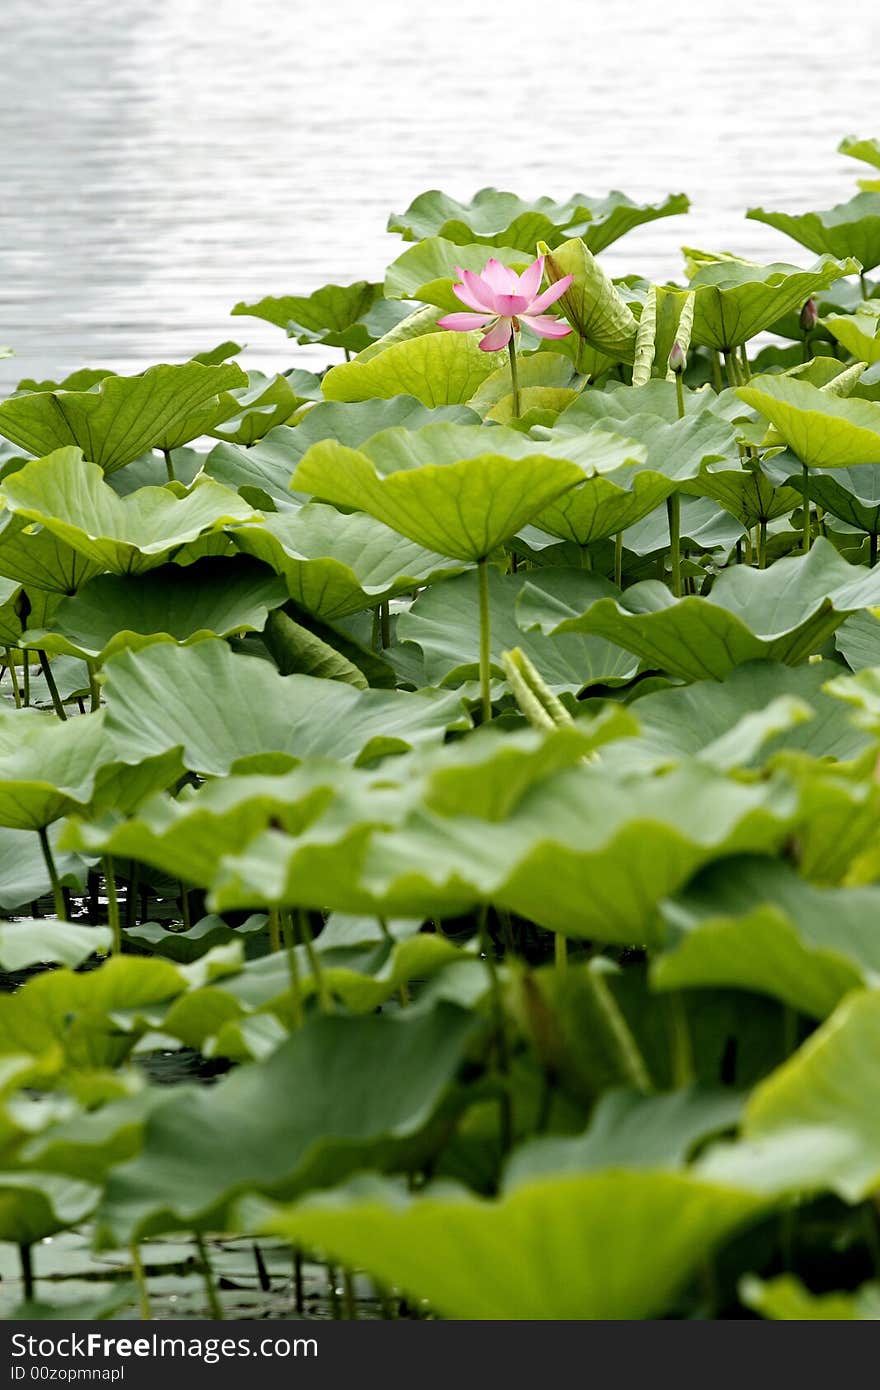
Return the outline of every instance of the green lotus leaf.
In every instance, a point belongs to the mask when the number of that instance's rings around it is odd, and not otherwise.
[[[137,652],[128,650],[112,658],[106,666],[107,729],[122,758],[133,761],[181,747],[185,766],[205,774],[224,775],[238,759],[266,759],[280,770],[307,756],[329,755],[344,760],[369,760],[425,742],[442,741],[447,725],[462,721],[457,696],[432,692],[422,695],[382,690],[363,690],[302,675],[283,677],[267,662],[233,653],[224,642],[208,639],[187,647],[158,644]]]
[[[722,560],[731,555],[737,542],[743,539],[746,530],[739,521],[707,499],[685,496],[682,488],[680,507],[680,543],[684,551],[720,551]],[[669,514],[667,506],[661,506],[623,531],[622,538],[624,553],[629,552],[638,557],[651,557],[668,572],[668,554],[670,543]],[[703,582],[705,570],[697,564],[684,559],[682,573],[691,573],[697,586]],[[644,565],[639,572],[647,572]]]
[[[746,214],[747,218],[773,226],[816,254],[827,253],[842,260],[848,257],[854,257],[866,272],[880,264],[880,195],[863,191],[848,201],[827,209],[797,214],[767,211],[761,208],[752,208]]]
[[[518,359],[518,382],[522,392],[537,388],[570,388],[575,384],[576,378],[570,359],[558,351],[541,351]],[[512,383],[509,360],[505,357],[500,364],[482,384],[470,402],[470,409],[484,416],[494,407],[512,397]]]
[[[189,490],[179,483],[141,489],[122,499],[108,486],[98,465],[84,460],[79,448],[64,448],[31,463],[4,481],[0,490],[7,508],[29,521],[41,524],[62,542],[102,568],[119,575],[138,574],[157,566],[177,549],[202,536],[254,518],[254,510],[237,495],[209,478],[198,477]]]
[[[105,927],[87,927],[49,920],[24,918],[13,922],[0,922],[0,969],[12,972],[24,970],[36,964],[57,963],[74,968],[82,964],[96,953],[106,953],[112,943],[111,931]]]
[[[109,377],[114,377],[119,374],[111,368],[79,368],[61,380],[46,379],[42,381],[27,377],[17,383],[16,394],[23,393],[65,391],[86,391]]]
[[[765,1319],[780,1320],[880,1320],[880,1285],[873,1283],[864,1284],[854,1292],[829,1292],[814,1294],[794,1275],[786,1274],[764,1281],[751,1276],[743,1279],[740,1286],[740,1297],[745,1304]]]
[[[35,901],[51,891],[51,883],[39,842],[31,830],[17,830],[0,827],[0,909],[5,913]],[[77,854],[60,851],[57,842],[56,827],[49,827],[48,836],[60,881],[64,884],[80,890],[85,882],[86,869],[82,860]]]
[[[634,367],[632,386],[644,385],[652,378],[674,382],[674,374],[667,364],[673,343],[677,342],[686,356],[689,350],[693,327],[694,293],[669,286],[652,285],[639,322],[639,333],[637,339],[637,361]],[[643,361],[638,363],[638,344],[642,347]]]
[[[625,529],[647,515],[686,482],[698,477],[708,466],[736,456],[736,444],[730,425],[709,412],[668,423],[653,415],[633,415],[623,427],[632,434],[622,442],[617,435],[609,433],[607,451],[613,456],[611,441],[616,447],[620,466],[610,471],[597,467],[596,475],[554,502],[534,519],[534,526],[582,546]],[[581,398],[560,416],[551,437],[557,438],[581,431],[594,418],[588,404],[581,409]],[[586,432],[598,443],[611,423],[606,415]]]
[[[481,272],[491,257],[521,272],[534,257],[534,253],[513,247],[472,244],[458,244],[437,236],[420,241],[395,260],[385,274],[384,293],[388,299],[414,299],[447,311],[461,309],[461,303],[452,292],[452,286],[458,279],[457,268]]]
[[[33,590],[71,594],[103,570],[102,563],[87,558],[47,529],[34,524],[24,517],[7,510],[0,513],[0,573]]]
[[[574,1136],[541,1136],[517,1148],[505,1169],[505,1185],[509,1188],[536,1176],[615,1168],[684,1169],[697,1144],[709,1137],[737,1124],[745,1101],[742,1093],[695,1087],[649,1096],[621,1089],[606,1091],[595,1105],[587,1131]]]
[[[692,343],[727,352],[746,342],[843,276],[858,272],[857,262],[835,260],[825,255],[807,270],[780,262],[761,266],[735,259],[706,262],[691,279],[690,288],[695,292]]]
[[[388,787],[388,769],[380,774],[383,795],[374,783],[376,778],[337,762],[316,760],[290,772],[274,775],[234,775],[205,785],[194,795],[176,797],[161,795],[142,804],[130,820],[110,815],[90,823],[72,817],[67,823],[61,843],[91,854],[109,854],[119,859],[131,857],[154,866],[171,876],[207,888],[216,876],[224,856],[233,855],[272,825],[294,834],[306,834],[314,827],[318,840],[326,838],[322,817],[329,815],[336,836],[362,835],[373,825],[399,821],[405,814],[409,798]]]
[[[570,274],[574,280],[556,304],[558,312],[566,317],[579,337],[615,360],[632,361],[635,349],[637,322],[630,308],[583,241],[576,239],[563,243],[551,253],[545,253],[545,274],[552,284]]]
[[[535,633],[523,633],[517,626],[516,602],[528,578],[528,571],[504,576],[492,567],[489,571],[491,657],[494,676],[505,679],[501,654],[515,647],[522,648],[553,692],[569,691],[577,696],[588,685],[625,684],[635,673],[638,663],[629,654],[605,640],[574,634],[551,638]],[[419,597],[408,612],[397,619],[397,641],[415,644],[423,653],[425,678],[433,685],[455,685],[477,677],[479,657],[479,612],[477,579],[472,573],[439,584]],[[577,591],[587,603],[614,589],[605,581],[580,571],[569,574]]]
[[[880,315],[872,313],[857,313],[853,314],[829,315],[823,320],[833,337],[853,356],[859,361],[870,364],[880,361],[880,340],[877,335],[880,328]]]
[[[469,1012],[445,1004],[410,1017],[369,1016],[313,1018],[264,1062],[244,1068],[210,1089],[187,1088],[153,1110],[148,1118],[142,1155],[111,1173],[97,1218],[98,1240],[114,1244],[169,1229],[219,1229],[225,1224],[235,1199],[246,1190],[287,1198],[317,1186],[327,1186],[366,1166],[385,1171],[417,1162],[431,1152],[434,1116],[449,1104],[455,1077],[481,1024]],[[279,1105],[284,1095],[296,1095],[296,1105]]]
[[[853,468],[835,468],[832,473],[812,472],[809,481],[809,496],[821,507],[853,528],[875,534],[880,533],[880,465],[862,464]],[[792,477],[801,482],[800,472],[790,453],[786,451],[764,466],[776,482]]]
[[[242,1020],[269,1016],[283,1025],[280,1037],[273,1029],[268,1035],[276,1047],[293,1025],[289,961],[277,953],[247,963],[240,974],[226,978],[217,986],[188,993],[173,1003],[161,1022],[162,1031],[211,1056],[224,1056],[239,1060],[251,1060],[248,1031],[242,1029]],[[327,996],[352,1014],[371,1014],[393,997],[405,992],[411,983],[428,981],[439,972],[464,958],[460,949],[444,937],[433,934],[418,934],[395,944],[379,941],[370,949],[321,951],[321,984]],[[306,1000],[319,991],[305,947],[296,947],[300,998]]]
[[[674,989],[713,986],[741,988],[768,994],[819,1020],[832,1012],[851,989],[876,988],[880,977],[880,937],[874,927],[874,914],[880,906],[880,888],[817,888],[802,880],[790,866],[767,859],[738,858],[705,868],[683,893],[663,905],[662,912],[671,934],[665,950],[653,964],[652,981],[657,989]]]
[[[130,928],[123,929],[123,940],[179,964],[188,964],[204,955],[218,945],[226,946],[235,941],[244,941],[246,950],[250,938],[265,938],[267,931],[267,918],[265,914],[254,914],[238,927],[232,927],[217,915],[206,915],[187,930],[171,930],[155,921],[143,922]]]
[[[234,363],[211,367],[192,361],[179,366],[159,365],[134,378],[108,377],[92,390],[37,393],[11,398],[0,406],[0,434],[39,458],[65,446],[75,446],[105,473],[116,471],[154,447],[175,448],[197,437],[236,412],[236,402],[227,392],[247,385],[247,375]]]
[[[0,1173],[0,1240],[12,1242],[21,1246],[29,1246],[68,1227],[79,1224],[95,1207],[100,1189],[92,1184],[49,1173],[31,1172]]]
[[[292,618],[284,611],[278,610],[270,614],[263,633],[263,642],[281,675],[301,674],[326,680],[340,681],[362,690],[369,689],[369,682],[364,672],[341,651],[317,633]]]
[[[835,632],[835,646],[853,672],[858,672],[867,668],[880,666],[880,623],[876,615],[878,609],[864,611],[853,615]]]
[[[200,560],[184,569],[170,564],[141,575],[103,575],[91,581],[74,596],[63,599],[53,614],[49,628],[28,631],[21,644],[54,653],[59,652],[101,662],[126,647],[140,648],[160,639],[189,644],[209,636],[228,636],[238,632],[263,630],[269,611],[285,602],[286,586],[267,568],[243,556]]]
[[[237,528],[233,538],[239,549],[271,566],[284,579],[287,594],[302,608],[329,623],[379,602],[458,572],[460,565],[401,536],[365,513],[340,514],[335,508],[312,502],[296,512],[269,514],[260,525]]]
[[[388,331],[358,352],[359,360],[363,363],[385,351],[389,347],[426,334],[444,332],[439,326],[439,321],[445,312],[441,308],[431,305],[426,305],[413,310],[408,306],[404,307],[395,300],[382,300],[382,305],[386,310],[405,313],[405,317],[398,320]]]
[[[738,520],[746,530],[789,514],[802,503],[803,493],[792,487],[774,485],[759,466],[754,466],[747,461],[738,467],[710,467],[702,471],[697,479],[686,483],[682,490],[700,496],[710,498]]]
[[[78,1112],[49,1126],[23,1147],[22,1160],[32,1167],[94,1182],[102,1181],[113,1167],[133,1157],[140,1149],[145,1121],[150,1109],[162,1099],[161,1088],[145,1087],[139,1091],[108,1102],[95,1109]]]
[[[250,373],[248,389],[232,393],[239,406],[239,412],[208,431],[212,436],[224,441],[249,447],[265,436],[270,430],[285,423],[308,398],[299,396],[287,376],[280,374],[268,378],[263,373]]]
[[[116,815],[88,822],[72,818],[67,824],[63,842],[89,853],[138,858],[170,875],[209,888],[224,858],[235,854],[269,827],[312,838],[316,847],[348,838],[354,847],[372,827],[401,824],[418,798],[437,815],[475,814],[494,821],[505,819],[531,785],[574,763],[608,742],[633,734],[636,725],[627,711],[616,705],[600,717],[549,733],[526,731],[498,736],[488,729],[471,738],[396,762],[396,781],[388,763],[372,773],[316,759],[288,773],[274,776],[236,775],[203,786],[196,795],[173,797],[164,794],[140,805],[132,818],[123,821]]]
[[[512,814],[527,791],[556,773],[584,761],[608,744],[630,737],[638,731],[637,723],[626,707],[609,703],[595,719],[579,719],[577,723],[539,731],[532,729],[502,734],[487,726],[468,739],[431,752],[421,760],[427,778],[420,797],[425,808],[444,816],[464,814],[499,823]]]
[[[0,1009],[0,1053],[10,1055],[29,1053],[37,1058],[52,1047],[60,1049],[69,1068],[86,1069],[117,1066],[130,1054],[138,1035],[146,1031],[145,1012],[183,992],[190,982],[185,975],[168,961],[114,955],[95,970],[79,973],[64,967],[35,975]]]
[[[856,676],[840,675],[826,682],[825,689],[829,694],[838,698],[855,707],[858,712],[855,718],[860,727],[875,733],[880,727],[880,668],[874,667],[861,670]]]
[[[635,226],[688,210],[690,202],[684,194],[670,195],[659,204],[636,204],[621,192],[613,191],[602,200],[577,193],[563,203],[543,197],[528,203],[514,194],[489,187],[479,190],[469,203],[462,203],[435,189],[415,198],[405,213],[390,215],[387,230],[399,233],[405,241],[422,241],[436,235],[461,246],[476,243],[493,246],[519,247],[530,254],[540,239],[553,246],[572,236],[581,236],[593,252],[603,249]]]
[[[112,750],[107,746],[102,713],[61,722],[53,715],[21,710],[0,713],[0,824],[12,829],[39,830],[62,816],[75,806],[84,807],[92,797],[99,767],[113,760]]]
[[[880,1038],[880,994],[873,990],[850,993],[817,1031],[789,1059],[754,1089],[745,1108],[741,1138],[737,1143],[710,1149],[698,1166],[702,1175],[711,1181],[738,1183],[773,1193],[828,1189],[849,1202],[859,1202],[880,1188],[880,1116],[877,1069],[873,1063]]]
[[[409,395],[351,403],[323,402],[310,409],[294,428],[278,427],[256,445],[245,449],[222,445],[214,449],[205,462],[205,472],[220,482],[239,491],[251,504],[283,511],[296,510],[302,503],[291,495],[290,480],[295,467],[312,444],[329,437],[349,447],[358,447],[375,434],[395,426],[414,430],[432,422],[478,424],[479,416],[466,406],[443,406],[430,409]]]
[[[843,139],[838,147],[838,152],[866,163],[876,168],[880,168],[880,142],[875,139],[860,139],[854,136],[848,136]]]
[[[372,515],[421,546],[464,560],[480,560],[513,534],[551,500],[579,482],[597,454],[594,442],[571,438],[546,444],[529,439],[516,431],[438,424],[412,432],[394,428],[374,437],[358,452],[328,440],[313,446],[297,468],[291,485],[339,505],[355,507]]]
[[[688,1173],[625,1170],[526,1176],[495,1200],[485,1200],[451,1186],[438,1186],[412,1196],[399,1187],[368,1181],[263,1215],[261,1229],[325,1251],[429,1302],[443,1316],[462,1319],[590,1320],[647,1318],[668,1311],[675,1294],[712,1250],[760,1210],[760,1199],[742,1189],[708,1183]],[[653,1232],[649,1246],[645,1246],[645,1231]]]
[[[341,347],[352,352],[358,352],[383,335],[401,315],[391,306],[382,300],[382,285],[359,281],[347,285],[325,285],[308,296],[267,297],[254,304],[239,303],[230,311],[234,315],[245,315],[262,319],[283,329],[300,344],[319,343],[323,345]]]
[[[556,428],[575,433],[595,422],[603,422],[605,427],[623,435],[630,420],[652,417],[658,422],[676,423],[680,420],[675,385],[667,380],[651,379],[641,388],[610,382],[606,390],[586,390],[561,416]],[[722,419],[730,419],[743,414],[742,407],[730,392],[717,396],[710,387],[684,392],[684,404],[686,417],[707,412]]]
[[[871,742],[867,735],[856,728],[842,704],[823,691],[829,675],[823,664],[787,667],[768,660],[738,666],[722,681],[703,681],[646,694],[631,707],[639,726],[639,734],[616,752],[616,765],[659,769],[691,756],[721,768],[745,767],[758,769],[780,750],[843,762],[857,758]]]
[[[21,591],[21,585],[14,579],[0,579],[0,645],[16,645],[22,630],[22,626],[19,610],[18,598]]]
[[[524,587],[518,606],[518,620],[525,631],[535,626],[548,635],[576,632],[596,634],[638,655],[645,664],[689,680],[722,679],[737,666],[753,660],[772,660],[794,665],[821,646],[848,614],[880,601],[880,575],[875,571],[848,564],[826,540],[819,538],[808,555],[778,560],[769,570],[761,571],[738,566],[720,574],[709,596],[675,599],[659,581],[645,581],[628,588],[620,599],[600,598],[579,615],[565,594],[553,592],[553,577],[537,576]]]
[[[362,363],[358,358],[331,368],[322,381],[326,400],[360,402],[376,397],[386,399],[402,395],[411,395],[428,407],[463,404],[469,401],[487,375],[495,369],[494,355],[479,349],[479,333],[441,332],[410,339],[396,344],[377,356]]]
[[[880,405],[864,400],[837,397],[807,383],[785,376],[766,376],[753,379],[748,386],[739,388],[737,394],[769,420],[787,445],[808,468],[848,468],[861,464],[877,464],[880,460]]]
[[[388,916],[455,917],[479,903],[492,903],[564,935],[616,942],[653,944],[663,935],[653,916],[660,899],[679,889],[700,865],[724,852],[775,852],[793,818],[796,799],[793,790],[780,784],[749,786],[737,784],[704,765],[688,762],[662,778],[616,777],[611,759],[561,771],[529,788],[506,820],[491,823],[466,814],[449,818],[414,809],[401,821],[399,795],[396,804],[398,825],[386,829],[338,824],[338,845],[331,850],[317,825],[298,837],[271,830],[255,837],[240,855],[227,857],[215,880],[208,906],[217,911],[265,905],[298,905]]]

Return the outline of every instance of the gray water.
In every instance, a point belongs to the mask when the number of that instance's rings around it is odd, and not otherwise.
[[[270,326],[228,315],[233,303],[267,294],[307,292],[325,282],[378,277],[404,245],[384,231],[386,217],[432,186],[464,198],[488,183],[530,195],[599,194],[615,186],[642,200],[687,190],[693,213],[638,229],[603,258],[613,274],[633,270],[657,278],[681,274],[681,244],[807,264],[811,256],[771,229],[742,220],[745,207],[821,207],[852,196],[861,166],[834,153],[843,134],[880,135],[875,73],[880,13],[873,5],[845,11],[796,0],[704,0],[693,6],[647,0],[553,0],[547,6],[462,0],[116,0],[3,0],[0,39],[0,299],[0,337],[17,355],[0,365],[0,389],[25,376],[56,377],[84,364],[135,372],[156,361],[180,360],[232,336],[247,343],[246,364],[315,366],[339,353],[299,349]]]

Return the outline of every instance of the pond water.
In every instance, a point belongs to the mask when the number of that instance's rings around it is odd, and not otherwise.
[[[377,277],[402,246],[384,231],[386,216],[431,186],[465,197],[490,182],[528,195],[623,190],[641,200],[684,189],[693,197],[693,214],[639,229],[605,259],[614,274],[633,269],[657,278],[679,273],[681,243],[806,262],[810,257],[770,228],[741,220],[746,206],[823,206],[852,195],[859,167],[834,152],[843,134],[879,135],[874,67],[880,12],[864,6],[855,19],[795,0],[704,0],[694,9],[635,0],[624,6],[585,0],[557,0],[548,8],[451,0],[417,6],[407,0],[262,0],[254,7],[229,0],[5,0],[0,41],[3,196],[0,205],[0,338],[17,356],[0,364],[2,390],[24,375],[57,376],[84,364],[137,372],[154,361],[178,360],[233,336],[248,343],[247,363],[317,365],[322,355],[288,346],[277,329],[227,316],[234,302],[268,293],[307,292],[325,281]]]

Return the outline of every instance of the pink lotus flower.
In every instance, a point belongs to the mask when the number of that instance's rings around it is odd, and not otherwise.
[[[542,293],[538,293],[543,275],[544,257],[540,256],[519,275],[492,257],[480,273],[454,268],[462,283],[453,284],[453,293],[473,312],[448,314],[437,322],[439,327],[463,332],[489,328],[479,345],[483,351],[498,351],[508,345],[513,334],[525,323],[541,338],[562,338],[572,331],[570,327],[544,311],[565,293],[574,278],[571,274],[563,277]]]

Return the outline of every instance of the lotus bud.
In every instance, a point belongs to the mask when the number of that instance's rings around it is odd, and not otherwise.
[[[687,365],[687,359],[686,354],[677,338],[673,343],[668,356],[668,367],[674,374],[679,375],[683,374]]]
[[[804,304],[800,313],[800,328],[806,334],[811,333],[816,327],[818,320],[818,308],[816,302],[813,298],[809,298]]]

